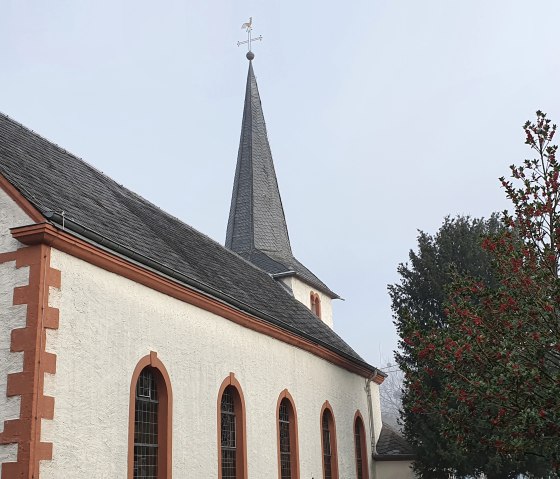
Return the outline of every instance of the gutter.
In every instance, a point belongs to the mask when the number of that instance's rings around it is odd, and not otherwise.
[[[373,409],[371,391],[371,383],[373,378],[380,372],[376,369],[370,377],[366,379],[365,391],[366,391],[368,411],[368,415],[370,430],[370,438],[371,452],[372,456],[377,455],[375,435],[375,427],[373,413]]]
[[[114,241],[75,221],[69,219],[62,214],[50,211],[43,213],[47,220],[64,231],[70,232],[86,241],[141,265],[159,274],[179,282],[206,295],[213,297],[227,304],[267,322],[271,323],[325,348],[354,363],[372,372],[372,377],[377,374],[387,378],[387,375],[364,361],[359,360],[344,352],[296,328],[233,297],[228,294],[190,276],[184,274]]]
[[[296,272],[292,270],[289,270],[284,272],[271,274],[272,278],[276,279],[281,278],[292,276],[297,276],[297,274]]]

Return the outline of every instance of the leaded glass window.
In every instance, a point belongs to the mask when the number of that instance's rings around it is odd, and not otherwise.
[[[356,420],[355,425],[355,429],[354,433],[356,454],[357,479],[364,479],[363,474],[363,468],[362,445],[362,440],[361,421]]]
[[[134,443],[134,458],[133,475],[134,479],[158,479],[158,394],[155,379],[151,368],[145,368],[140,374],[136,385],[135,406]]]
[[[288,400],[284,399],[280,404],[279,413],[279,417],[280,451],[281,479],[292,479],[291,470],[291,455],[290,432],[290,421],[290,406]]]
[[[236,429],[236,415],[234,398],[232,388],[228,386],[223,393],[221,401],[221,449],[222,471],[222,479],[236,479],[237,458]]]
[[[331,434],[329,416],[330,412],[325,411],[323,415],[322,423],[323,445],[323,453],[324,475],[324,479],[332,479],[332,457],[331,438]]]

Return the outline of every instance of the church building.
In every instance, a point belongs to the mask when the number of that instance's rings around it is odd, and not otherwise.
[[[386,375],[362,359],[335,331],[331,303],[339,296],[293,256],[252,62],[254,55],[250,52],[240,143],[224,247],[121,185],[92,166],[5,115],[0,114],[0,479],[186,479],[351,479],[412,477],[408,467],[413,456],[382,425],[378,390]]]

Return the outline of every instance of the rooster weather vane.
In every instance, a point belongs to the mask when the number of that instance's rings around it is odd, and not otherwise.
[[[247,34],[247,40],[237,42],[238,48],[240,45],[247,44],[248,46],[247,59],[251,60],[255,57],[251,50],[251,45],[253,41],[262,41],[262,34],[258,37],[252,38],[252,17],[250,17],[249,21],[243,24],[241,28],[246,30]]]

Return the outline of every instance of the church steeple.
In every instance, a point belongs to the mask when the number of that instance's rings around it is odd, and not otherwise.
[[[293,256],[284,212],[280,195],[261,102],[252,62],[254,55],[250,50],[247,54],[249,62],[241,133],[225,246],[283,282],[289,289],[293,289],[296,279],[306,284],[310,291],[316,290],[326,295],[327,299],[339,297]],[[309,296],[306,301],[301,297],[303,303],[309,303]]]
[[[254,249],[282,256],[291,256],[292,254],[285,217],[279,191],[258,88],[251,61],[249,61],[241,135],[226,238],[226,247],[244,256],[250,254]]]

